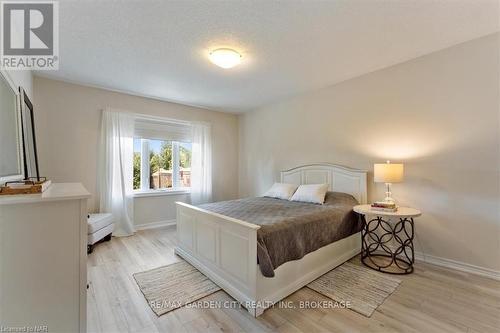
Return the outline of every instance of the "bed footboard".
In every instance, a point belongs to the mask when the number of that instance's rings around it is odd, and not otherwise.
[[[194,266],[246,307],[249,312],[254,316],[258,315],[256,307],[252,305],[257,301],[257,283],[256,279],[258,266],[257,261],[257,231],[260,227],[256,225],[208,211],[185,203],[177,202],[177,227],[178,245],[175,249],[175,253],[179,255]]]
[[[348,260],[359,253],[361,245],[360,232],[330,244],[308,254],[301,259],[290,261],[282,265],[275,270],[275,278],[266,278],[260,273],[257,261],[257,232],[260,226],[205,210],[185,203],[177,202],[177,229],[178,245],[175,249],[175,253],[179,255],[194,266],[244,306],[252,316],[257,317],[268,307],[284,298],[330,270]]]

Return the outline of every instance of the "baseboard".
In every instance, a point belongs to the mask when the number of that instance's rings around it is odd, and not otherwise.
[[[422,262],[452,269],[468,273],[479,275],[500,281],[500,271],[496,271],[491,269],[481,267],[462,262],[444,258],[421,253],[422,252],[415,252],[415,259]]]
[[[149,223],[142,224],[138,225],[135,226],[136,230],[141,230],[154,229],[169,226],[175,225],[176,223],[176,219],[170,219],[172,220],[167,220]]]

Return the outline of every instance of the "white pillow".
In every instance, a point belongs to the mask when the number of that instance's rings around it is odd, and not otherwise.
[[[328,191],[328,184],[310,184],[306,185],[300,185],[293,195],[290,200],[293,201],[309,202],[312,203],[323,204],[325,199],[326,192]]]
[[[293,184],[279,183],[274,183],[272,187],[262,196],[266,197],[277,198],[282,199],[289,200],[297,189],[298,186]]]

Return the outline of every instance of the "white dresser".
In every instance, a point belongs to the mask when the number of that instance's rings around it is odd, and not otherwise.
[[[86,289],[87,279],[86,266],[87,256],[86,252],[87,242],[87,199],[91,196],[80,183],[61,183],[52,185],[42,194],[15,196],[0,196],[0,325],[4,328],[26,328],[26,332],[33,328],[43,329],[46,325],[48,332],[86,332]]]

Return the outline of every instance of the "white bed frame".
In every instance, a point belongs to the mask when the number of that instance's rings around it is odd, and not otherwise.
[[[177,202],[177,227],[178,245],[175,252],[198,269],[244,306],[255,317],[260,315],[267,308],[359,253],[361,245],[360,232],[351,236],[328,245],[308,254],[301,259],[288,262],[275,269],[275,277],[267,278],[262,275],[257,263],[257,232],[260,226],[212,212],[185,203]],[[331,164],[313,164],[294,168],[281,172],[281,182],[299,184],[308,184],[329,183],[329,190],[352,194],[360,203],[367,203],[367,189],[366,172]]]

